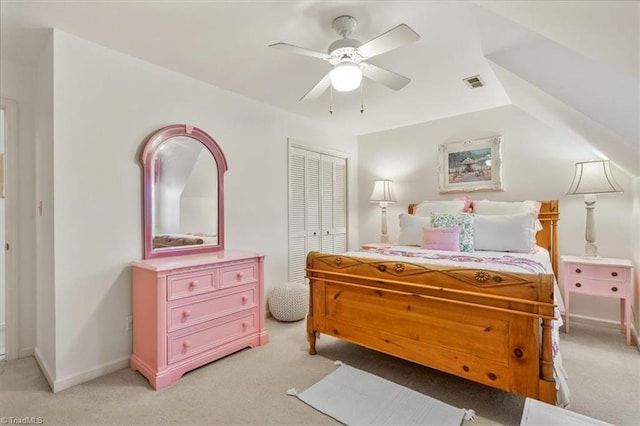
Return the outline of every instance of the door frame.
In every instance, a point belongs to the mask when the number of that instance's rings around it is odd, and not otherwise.
[[[18,222],[18,106],[16,101],[8,98],[0,98],[0,108],[5,111],[5,231],[5,240],[9,247],[9,251],[4,247],[0,247],[5,253],[5,321],[6,329],[5,360],[14,360],[18,358],[18,321],[19,303],[17,283],[18,279],[18,255],[19,251]]]

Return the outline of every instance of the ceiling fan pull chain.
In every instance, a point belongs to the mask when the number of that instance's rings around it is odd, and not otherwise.
[[[361,91],[361,106],[360,111],[362,115],[364,112],[364,108],[363,93],[364,79],[361,83],[360,87]]]
[[[333,108],[332,103],[333,105],[333,88],[334,87],[330,86],[330,104],[329,113],[332,115],[334,111]]]

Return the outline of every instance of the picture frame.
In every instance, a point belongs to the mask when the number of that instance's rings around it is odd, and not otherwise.
[[[502,136],[489,137],[464,141],[444,143],[439,145],[439,188],[440,194],[458,192],[495,191],[503,191],[501,150]]]

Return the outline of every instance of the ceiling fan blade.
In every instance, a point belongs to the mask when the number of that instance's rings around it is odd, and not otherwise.
[[[361,68],[364,76],[370,79],[386,86],[396,91],[401,89],[411,81],[411,79],[375,65],[363,62]]]
[[[386,52],[400,47],[406,44],[419,40],[420,36],[408,26],[404,24],[401,24],[358,47],[357,50],[361,55],[367,58],[370,58]]]
[[[289,52],[318,58],[327,60],[331,57],[328,54],[300,47],[285,43],[280,42],[280,43],[271,44],[270,47]]]
[[[329,74],[328,72],[321,80],[302,97],[299,101],[310,101],[315,99],[319,97],[331,84]]]

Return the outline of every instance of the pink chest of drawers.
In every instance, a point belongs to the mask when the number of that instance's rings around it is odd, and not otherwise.
[[[222,251],[213,253],[143,260],[133,263],[133,352],[130,362],[130,369],[138,371],[146,377],[154,389],[161,389],[178,380],[185,372],[247,347],[259,346],[268,342],[268,334],[264,326],[263,271],[263,256],[252,253]]]

